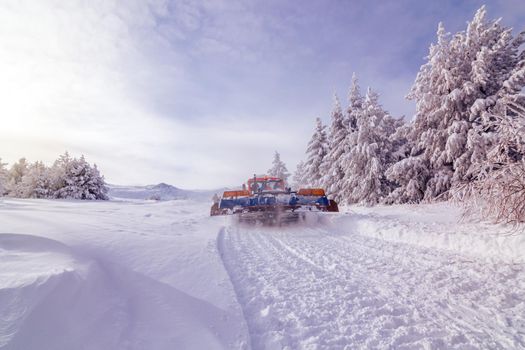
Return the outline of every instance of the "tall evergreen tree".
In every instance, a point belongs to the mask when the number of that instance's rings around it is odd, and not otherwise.
[[[20,186],[21,192],[20,190],[19,196],[23,198],[47,198],[51,195],[51,190],[52,180],[50,175],[50,171],[48,167],[46,167],[44,163],[38,161],[29,165],[27,173],[23,177]]]
[[[362,97],[358,80],[357,75],[353,72],[352,78],[352,82],[349,94],[349,105],[347,111],[347,116],[346,118],[347,122],[347,126],[349,133],[356,131],[357,127],[357,122],[362,111],[363,97]]]
[[[321,167],[328,150],[327,142],[326,127],[322,122],[320,118],[316,118],[316,123],[314,132],[308,144],[306,152],[307,158],[305,162],[305,181],[308,186],[317,186],[321,185],[322,176]]]
[[[349,93],[348,100],[349,104],[346,113],[346,118],[348,131],[343,142],[343,148],[344,152],[340,159],[341,168],[344,169],[344,175],[338,190],[340,190],[336,199],[339,202],[349,202],[350,200],[352,189],[347,182],[348,182],[347,170],[350,159],[351,151],[357,146],[358,138],[358,126],[363,114],[363,107],[364,99],[363,99],[358,81],[357,75],[353,73],[352,78],[352,82]]]
[[[344,141],[348,132],[347,124],[337,95],[334,95],[334,107],[331,116],[331,124],[327,138],[328,152],[324,158],[321,168],[323,173],[322,184],[325,188],[328,195],[335,199],[336,201],[340,200],[340,194],[345,171],[344,170],[342,164],[342,157],[345,152]]]
[[[503,83],[501,88],[495,95],[485,99],[478,99],[471,109],[471,113],[479,120],[474,129],[478,135],[485,130],[492,130],[495,136],[491,145],[481,154],[485,156],[475,162],[478,166],[473,173],[474,180],[467,184],[456,186],[454,194],[465,202],[466,207],[470,210],[479,209],[485,218],[491,218],[496,222],[513,223],[525,223],[525,96],[522,92],[525,87],[525,50],[518,54],[519,60],[509,77]],[[521,32],[522,37],[525,32]]]
[[[305,181],[306,173],[306,166],[304,161],[300,161],[297,165],[297,166],[292,178],[293,184],[295,188],[299,188],[307,186],[306,179]]]
[[[274,156],[274,158],[272,162],[272,166],[268,171],[268,175],[278,177],[284,180],[286,184],[288,178],[290,175],[284,162],[281,160],[280,155],[277,151],[275,151]]]
[[[402,123],[389,115],[379,104],[379,95],[369,88],[362,106],[362,114],[358,117],[356,131],[351,135],[355,138],[354,145],[344,157],[345,176],[342,188],[345,196],[342,201],[349,203],[359,203],[371,205],[381,202],[392,191],[392,186],[385,176],[385,169],[392,163],[393,155],[393,146],[391,140],[391,136]]]
[[[488,152],[485,161],[481,163],[473,181],[465,185],[456,188],[455,195],[460,194],[468,209],[480,209],[484,218],[491,218],[496,222],[500,222],[516,224],[525,222],[525,94],[509,94],[505,93],[498,101],[496,105],[490,108],[488,112],[491,116],[493,125],[498,135],[498,140]]]
[[[8,173],[8,177],[7,188],[10,196],[17,197],[23,197],[22,179],[28,171],[28,164],[25,158],[21,158],[19,161],[14,163],[10,169]]]
[[[96,166],[91,166],[82,155],[80,159],[73,158],[72,159],[67,152],[54,163],[52,170],[54,192],[53,193],[54,198],[78,199],[93,200],[104,200],[108,199],[107,194],[108,190],[105,184],[104,178],[100,174]]]

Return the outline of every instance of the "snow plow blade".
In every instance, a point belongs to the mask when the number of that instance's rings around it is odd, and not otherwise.
[[[273,226],[274,225],[281,225],[295,223],[302,221],[306,219],[306,212],[287,211],[283,211],[278,208],[267,208],[263,210],[249,211],[236,214],[237,219],[239,223],[252,224],[260,224]]]
[[[303,188],[293,192],[290,188],[285,188],[284,181],[280,178],[265,176],[254,177],[248,180],[247,189],[244,184],[242,190],[225,191],[221,199],[212,206],[210,212],[210,216],[225,215],[232,215],[238,218],[239,223],[261,223],[267,225],[278,225],[303,221],[311,212],[338,212],[338,206],[336,202],[327,198],[323,189],[317,188]]]

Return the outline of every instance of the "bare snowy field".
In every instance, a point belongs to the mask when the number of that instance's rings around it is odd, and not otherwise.
[[[208,218],[208,203],[185,200],[160,202],[140,201],[87,202],[1,199],[0,207],[0,349],[284,349],[425,348],[525,348],[525,235],[500,227],[477,223],[458,223],[458,209],[446,204],[368,208],[352,208],[349,213],[325,215],[319,225],[277,228],[239,227],[222,218]]]

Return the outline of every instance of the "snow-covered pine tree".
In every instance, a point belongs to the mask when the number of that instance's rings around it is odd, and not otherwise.
[[[349,105],[347,111],[347,116],[346,118],[348,131],[351,133],[357,130],[357,122],[362,112],[363,97],[362,97],[358,80],[357,76],[354,71],[352,78],[352,83],[350,88],[349,97]]]
[[[90,178],[87,184],[87,188],[86,193],[89,193],[90,199],[103,200],[109,200],[108,194],[109,190],[107,186],[103,175],[101,175],[96,164],[93,164],[92,168],[90,165]]]
[[[108,200],[107,194],[108,190],[105,184],[104,178],[100,174],[96,166],[91,166],[82,155],[80,159],[71,158],[67,152],[64,155],[60,156],[53,166],[52,170],[53,178],[54,198],[97,200]]]
[[[7,195],[7,191],[8,171],[6,167],[7,163],[3,163],[1,157],[0,159],[0,197]]]
[[[287,183],[287,180],[290,175],[286,167],[285,163],[281,160],[280,155],[277,151],[275,151],[274,156],[274,158],[272,162],[272,166],[268,171],[268,175],[278,177],[284,180],[285,183]]]
[[[322,174],[321,171],[321,166],[327,153],[327,143],[326,126],[322,122],[320,118],[316,118],[316,123],[314,132],[308,144],[306,152],[307,158],[305,162],[305,175],[304,180],[306,185],[313,187],[321,185]]]
[[[476,162],[478,166],[473,173],[475,180],[465,185],[456,186],[455,197],[463,200],[467,209],[471,212],[475,209],[479,209],[485,218],[492,218],[495,222],[514,223],[520,223],[525,222],[525,95],[521,93],[525,87],[525,49],[518,54],[519,60],[508,79],[504,82],[497,94],[486,99],[478,99],[471,109],[471,113],[478,121],[474,129],[477,135],[486,130],[492,130],[494,136],[490,147],[486,152],[486,157]],[[517,50],[525,37],[525,30],[515,41]]]
[[[21,158],[19,161],[14,163],[10,169],[8,173],[8,177],[7,186],[9,196],[16,197],[23,197],[22,179],[28,171],[28,164],[25,158]]]
[[[472,23],[468,26],[466,36],[467,41],[479,38],[480,48],[473,47],[477,54],[476,58],[472,63],[472,88],[482,93],[471,93],[470,101],[475,100],[469,107],[467,113],[471,127],[468,131],[466,147],[468,151],[455,163],[456,171],[463,177],[456,177],[455,183],[469,182],[476,178],[480,164],[486,162],[489,150],[500,145],[499,135],[500,131],[491,121],[486,119],[487,115],[479,114],[477,109],[481,101],[487,107],[500,98],[505,98],[511,90],[519,85],[521,87],[511,93],[519,93],[523,87],[523,71],[520,75],[520,66],[523,67],[524,53],[520,48],[525,41],[525,32],[520,33],[516,36],[512,36],[512,28],[501,26],[499,19],[494,21],[485,20],[486,12],[483,6],[477,13]]]
[[[490,147],[493,130],[488,129],[473,131],[475,125],[480,122],[470,111],[477,100],[484,100],[496,93],[509,76],[518,62],[517,43],[520,39],[513,37],[511,29],[501,25],[499,20],[487,20],[485,8],[481,7],[477,12],[465,31],[452,36],[446,33],[442,23],[438,26],[437,43],[430,46],[428,62],[421,67],[408,98],[416,101],[416,114],[412,129],[408,137],[412,145],[410,152],[410,160],[403,160],[388,172],[390,179],[396,182],[400,189],[396,191],[398,198],[392,198],[393,202],[427,200],[444,199],[448,198],[448,191],[454,183],[472,180],[473,163],[485,157],[485,147]],[[406,173],[414,176],[406,182]]]
[[[408,138],[411,132],[412,125],[401,122],[401,117],[394,133],[390,136],[390,140],[392,151],[390,159],[391,161],[385,172],[385,177],[390,183],[392,190],[384,201],[385,204],[404,203],[414,203],[419,201],[423,196],[423,189],[419,187],[420,181],[417,180],[421,178],[428,180],[428,166],[421,162],[421,159],[416,157],[409,157],[413,145]]]
[[[386,179],[398,185],[394,189],[388,196],[385,202],[390,204],[409,203],[417,203],[424,197],[425,185],[430,177],[430,172],[428,164],[422,157],[409,157],[402,159],[390,166],[385,173]]]
[[[355,138],[354,145],[344,157],[343,164],[346,171],[342,188],[345,195],[344,202],[349,203],[360,203],[368,205],[373,205],[383,201],[393,188],[385,176],[385,169],[393,163],[394,151],[391,137],[402,124],[402,120],[392,118],[382,107],[379,103],[379,95],[368,88],[362,107],[362,112],[357,121],[357,129],[351,136]]]
[[[321,166],[321,170],[323,174],[322,182],[321,183],[330,197],[339,202],[343,184],[342,182],[345,174],[342,164],[342,157],[345,152],[345,146],[344,141],[348,133],[347,122],[343,114],[338,97],[334,94],[334,105],[331,117],[331,123],[327,138],[328,152],[324,158]]]
[[[343,142],[343,153],[340,160],[340,164],[345,173],[343,177],[339,191],[338,202],[344,203],[348,203],[351,195],[351,188],[347,183],[346,169],[350,160],[350,151],[357,145],[358,135],[358,121],[360,120],[363,113],[363,104],[364,100],[361,94],[357,76],[354,72],[352,78],[352,83],[350,88],[348,100],[349,104],[346,113],[346,119],[348,131]]]
[[[63,193],[62,189],[67,185],[66,180],[66,176],[68,169],[71,165],[72,159],[67,151],[62,155],[60,155],[58,159],[54,162],[50,170],[51,186],[50,194],[49,194],[51,198],[66,198],[62,197]]]
[[[462,195],[468,210],[479,209],[484,218],[490,218],[497,222],[517,224],[525,222],[525,95],[512,96],[508,95],[498,100],[497,105],[490,109],[494,124],[498,134],[498,141],[487,153],[487,159],[480,166],[475,179],[459,190],[466,190]]]
[[[50,197],[52,181],[49,168],[45,166],[45,164],[39,161],[38,161],[29,165],[26,175],[25,173],[20,184],[20,191],[19,196],[22,198],[46,198]]]
[[[299,188],[307,186],[305,179],[306,173],[305,175],[306,167],[305,163],[304,161],[300,161],[297,165],[297,166],[292,178],[292,183],[295,188]]]

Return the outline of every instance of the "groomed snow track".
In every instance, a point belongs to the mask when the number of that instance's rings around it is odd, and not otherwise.
[[[277,229],[229,226],[222,229],[218,237],[218,248],[242,308],[248,326],[252,349],[326,349],[387,348],[406,349],[423,348],[472,349],[487,348],[496,349],[525,348],[525,274],[521,265],[474,259],[439,250],[389,242],[356,234],[336,234],[328,227],[306,228],[302,227]]]

